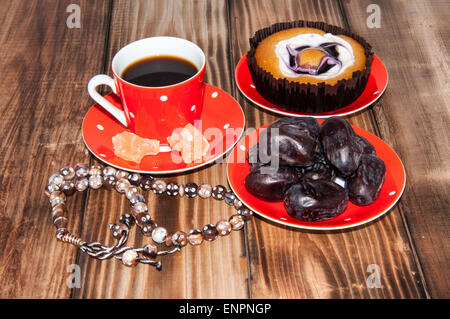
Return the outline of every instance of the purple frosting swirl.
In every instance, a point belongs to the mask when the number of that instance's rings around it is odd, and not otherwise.
[[[285,61],[288,68],[297,73],[301,74],[320,75],[321,71],[326,65],[332,65],[330,66],[338,65],[340,69],[342,66],[342,61],[338,60],[337,53],[335,56],[330,50],[330,48],[341,44],[336,43],[325,43],[318,47],[302,46],[300,50],[294,49],[287,43],[286,48],[290,56],[290,61]],[[322,58],[319,64],[316,68],[312,67],[303,67],[298,64],[298,56],[304,49],[315,48],[320,49],[326,54]],[[290,62],[293,61],[293,63]]]

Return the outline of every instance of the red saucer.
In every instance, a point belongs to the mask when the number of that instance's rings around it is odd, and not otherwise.
[[[236,67],[235,78],[237,85],[243,95],[251,101],[262,108],[278,114],[297,117],[302,116],[308,116],[318,118],[325,118],[333,116],[345,116],[360,111],[374,103],[383,93],[387,87],[388,79],[388,74],[385,66],[379,58],[375,54],[374,56],[370,75],[365,89],[359,98],[349,105],[333,111],[318,113],[304,113],[287,110],[273,104],[262,97],[255,88],[247,63],[247,55],[244,55]]]
[[[256,213],[274,222],[298,228],[318,230],[332,230],[348,228],[358,226],[369,222],[381,216],[390,210],[400,198],[404,190],[406,181],[406,176],[403,164],[393,149],[382,140],[376,136],[358,127],[352,126],[356,133],[364,137],[372,143],[376,150],[377,156],[383,160],[386,166],[386,178],[381,190],[379,198],[373,203],[367,206],[358,206],[349,202],[346,210],[340,215],[327,221],[311,222],[302,221],[289,216],[284,206],[283,202],[266,202],[255,197],[248,192],[244,185],[245,178],[250,173],[250,166],[245,156],[248,149],[258,142],[260,132],[265,129],[267,125],[245,136],[236,146],[230,154],[227,167],[228,181],[231,188],[242,202]],[[320,124],[324,120],[318,120]]]
[[[112,137],[119,133],[129,130],[114,119],[97,104],[91,107],[84,118],[82,126],[82,134],[86,146],[93,155],[107,164],[123,170],[149,174],[168,174],[184,172],[204,166],[220,158],[233,147],[242,136],[245,123],[244,114],[239,104],[226,92],[213,86],[206,84],[203,110],[201,117],[201,129],[210,144],[208,152],[200,161],[186,164],[181,160],[181,155],[176,151],[170,151],[169,147],[161,144],[161,152],[157,155],[150,155],[143,158],[140,164],[124,160],[115,156],[112,141]],[[116,100],[117,96],[110,94],[104,98],[111,100]]]

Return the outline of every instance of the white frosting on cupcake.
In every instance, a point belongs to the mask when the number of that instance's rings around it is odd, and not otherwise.
[[[342,73],[349,66],[354,65],[355,59],[352,46],[348,42],[341,38],[330,33],[323,34],[311,33],[304,33],[288,39],[278,42],[275,49],[275,52],[279,60],[279,67],[281,72],[287,77],[310,76],[320,79],[324,79],[324,80],[335,77]],[[290,59],[289,53],[287,49],[288,45],[293,48],[298,48],[303,46],[318,47],[322,44],[332,42],[340,44],[335,47],[338,53],[337,59],[341,62],[341,65],[335,65],[325,72],[317,75],[303,74],[296,73],[288,67]]]

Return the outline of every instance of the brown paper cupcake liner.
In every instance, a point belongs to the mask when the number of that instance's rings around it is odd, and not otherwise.
[[[277,23],[269,27],[259,30],[255,34],[250,40],[250,49],[247,56],[249,69],[255,86],[258,93],[271,103],[289,110],[306,113],[318,113],[332,111],[341,108],[350,104],[358,98],[364,90],[370,74],[373,57],[372,47],[364,38],[348,30],[322,22],[316,22],[299,20],[291,22]],[[334,85],[329,85],[324,82],[316,84],[304,84],[296,82],[292,82],[286,79],[276,79],[268,72],[259,67],[254,56],[256,48],[261,41],[272,34],[283,30],[297,27],[307,27],[316,28],[332,34],[342,34],[350,37],[356,40],[364,47],[364,51],[366,58],[366,66],[365,70],[353,72],[351,79],[346,79],[340,80]]]

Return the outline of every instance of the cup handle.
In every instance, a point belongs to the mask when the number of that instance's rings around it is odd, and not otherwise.
[[[88,92],[92,99],[100,105],[115,118],[122,124],[126,127],[128,127],[127,119],[126,118],[125,113],[97,92],[96,88],[100,85],[105,85],[109,86],[114,93],[117,94],[117,92],[115,84],[114,79],[108,76],[103,74],[99,74],[94,76],[88,83]]]

